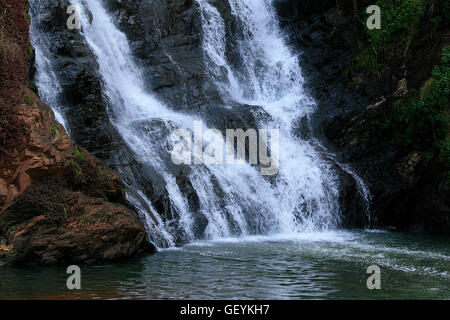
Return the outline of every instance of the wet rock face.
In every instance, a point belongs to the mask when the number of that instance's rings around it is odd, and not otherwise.
[[[108,8],[112,13],[119,28],[126,34],[133,52],[143,72],[149,92],[154,92],[161,101],[174,110],[200,115],[209,120],[209,125],[219,129],[234,128],[254,128],[254,117],[246,106],[237,106],[232,113],[217,91],[205,78],[206,70],[202,45],[202,29],[200,13],[198,6],[194,0],[151,1],[110,0],[105,2]],[[231,10],[227,1],[217,1],[213,3],[223,16],[229,34],[236,34],[239,29],[231,15]],[[233,54],[233,39],[227,38],[227,51],[232,61],[238,59],[238,54]]]
[[[112,14],[119,28],[126,34],[133,52],[144,72],[143,72],[149,91],[154,91],[165,104],[176,110],[189,111],[197,110],[202,107],[204,101],[201,96],[203,75],[203,55],[201,45],[202,27],[196,4],[193,0],[182,0],[166,1],[162,0],[150,1],[110,0],[104,2]]]

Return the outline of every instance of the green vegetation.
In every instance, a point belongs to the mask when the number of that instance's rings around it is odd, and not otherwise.
[[[99,166],[98,165],[97,170],[99,175],[103,180],[110,181],[114,178],[110,173],[110,172],[107,166],[103,164]]]
[[[421,90],[411,92],[406,98],[399,100],[394,103],[392,113],[387,116],[383,123],[380,123],[377,132],[372,132],[380,137],[384,135],[388,132],[394,136],[396,142],[401,150],[433,150],[433,152],[448,169],[447,178],[447,184],[450,185],[450,84],[450,46],[444,46],[442,53],[442,57],[440,65],[435,67],[432,74],[432,78],[424,83]]]
[[[365,138],[383,139],[387,136],[392,136],[400,153],[410,152],[416,149],[427,153],[426,162],[428,163],[433,159],[439,159],[447,169],[447,187],[450,187],[450,140],[449,122],[450,112],[449,108],[450,92],[450,46],[445,46],[442,51],[442,56],[440,64],[434,68],[431,78],[422,84],[421,88],[417,90],[410,90],[407,96],[394,102],[383,120],[376,121],[376,128],[365,133]],[[412,46],[423,27],[427,29],[427,36],[436,37],[437,31],[447,26],[450,13],[450,0],[377,0],[375,4],[381,8],[382,15],[381,20],[382,26],[380,30],[370,30],[365,26],[366,20],[362,19],[366,36],[362,41],[356,57],[357,64],[363,71],[378,76],[379,80],[384,79],[383,76],[397,70],[399,66],[409,62]]]
[[[30,96],[25,96],[25,103],[28,105],[32,105],[34,102],[33,98]]]
[[[447,138],[448,126],[448,116],[450,96],[450,45],[443,48],[441,64],[435,68],[432,74],[432,80],[425,83],[421,91],[411,98],[410,104],[403,104],[399,102],[394,111],[394,121],[402,134],[402,143],[404,147],[424,148],[428,146],[440,147]]]
[[[66,164],[70,170],[72,175],[71,175],[73,186],[76,190],[84,190],[91,185],[100,181],[106,180],[107,173],[96,164],[95,161],[90,161],[85,153],[79,147],[75,147],[73,154],[73,158],[69,160],[66,160]]]
[[[16,249],[14,248],[8,252],[8,254],[10,257],[11,258],[16,258],[21,256],[21,253]]]
[[[63,207],[63,212],[64,210],[63,215],[65,219],[69,216],[70,213],[69,210],[65,207]]]
[[[24,9],[24,15],[28,22],[29,23],[31,23],[31,17],[27,9]]]
[[[37,86],[34,82],[30,81],[28,86],[30,90],[31,90],[37,95],[39,95],[39,90]]]
[[[395,67],[400,60],[406,56],[412,41],[419,30],[427,12],[427,8],[434,6],[442,6],[445,17],[438,16],[432,16],[429,18],[436,28],[446,20],[450,14],[450,0],[379,0],[375,3],[381,8],[382,16],[382,26],[381,30],[370,30],[365,27],[366,20],[363,18],[364,28],[367,33],[367,42],[363,44],[357,57],[357,62],[360,67],[366,70],[371,71],[380,76],[386,68],[391,66]]]
[[[30,43],[28,46],[28,51],[27,53],[29,58],[33,56],[34,54],[34,49],[32,45]]]
[[[50,134],[51,134],[56,137],[57,141],[58,141],[62,138],[62,134],[58,127],[60,125],[56,122],[53,122],[52,126],[50,128]]]
[[[74,153],[74,157],[73,159],[69,161],[69,163],[73,172],[75,175],[75,177],[81,178],[82,174],[82,168],[86,160],[86,158],[83,152],[76,147],[75,148]]]
[[[83,107],[90,112],[94,111],[93,110],[91,106],[87,105],[81,106],[80,104],[80,108],[84,108]]]
[[[73,159],[68,162],[72,170],[76,177],[80,177],[82,175],[82,171],[80,166],[77,162],[77,161]]]
[[[7,4],[5,4],[3,5],[3,9],[0,13],[1,16],[5,16],[7,15],[9,10],[11,9],[11,5]]]
[[[75,159],[79,161],[84,161],[82,162],[86,161],[86,157],[84,153],[79,149],[76,147],[75,146],[74,155]]]

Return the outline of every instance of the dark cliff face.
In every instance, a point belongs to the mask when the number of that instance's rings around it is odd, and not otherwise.
[[[301,1],[277,0],[276,4],[283,24],[292,40],[293,47],[302,52],[301,59],[308,86],[319,104],[319,111],[316,115],[316,132],[330,149],[335,151],[340,162],[350,165],[364,180],[372,194],[371,205],[372,227],[388,227],[405,231],[450,234],[450,202],[448,188],[448,167],[442,159],[442,152],[434,147],[433,143],[425,144],[412,143],[404,148],[406,137],[395,128],[388,130],[382,128],[390,123],[391,128],[402,122],[394,118],[399,104],[404,106],[402,110],[406,110],[412,103],[414,92],[423,92],[428,89],[433,69],[440,64],[443,47],[449,43],[449,27],[445,17],[449,6],[443,1],[424,1],[423,13],[411,29],[416,33],[397,31],[396,40],[385,44],[387,50],[393,51],[394,56],[382,55],[379,69],[365,69],[359,60],[368,41],[364,11],[371,1]],[[346,217],[360,226],[357,220],[360,213],[352,209],[351,200],[344,197],[342,204],[350,210],[343,211]],[[420,131],[432,134],[432,127],[423,126]],[[390,27],[390,19],[382,15],[384,26]],[[403,37],[408,39],[407,45],[401,46]],[[441,144],[445,139],[434,144]],[[340,187],[345,190],[345,183]],[[371,59],[375,61],[375,54]]]
[[[140,252],[154,249],[146,242],[146,233],[136,213],[125,206],[125,188],[118,175],[84,149],[74,144],[67,135],[64,128],[56,121],[52,111],[29,87],[34,88],[29,80],[28,61],[33,59],[33,50],[29,44],[28,15],[28,5],[26,1],[16,1],[12,4],[0,0],[0,27],[2,31],[0,42],[2,56],[0,102],[1,117],[0,180],[0,258],[15,264],[96,263],[108,262],[127,257]]]

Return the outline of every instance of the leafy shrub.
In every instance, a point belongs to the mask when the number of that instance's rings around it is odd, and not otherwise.
[[[443,47],[441,63],[433,71],[431,81],[425,82],[423,91],[410,93],[409,97],[394,103],[392,113],[387,116],[382,124],[377,125],[378,136],[388,134],[393,135],[400,149],[406,151],[413,150],[433,150],[434,154],[438,155],[440,160],[446,167],[449,171],[447,174],[447,183],[450,187],[450,127],[449,123],[450,103],[450,46]]]
[[[382,26],[381,30],[370,30],[364,27],[368,34],[368,40],[357,57],[357,61],[360,66],[367,70],[371,70],[379,74],[381,68],[388,67],[389,63],[395,64],[397,60],[405,55],[413,37],[416,33],[419,25],[426,12],[427,4],[428,0],[379,0],[375,3],[380,7],[382,14]]]

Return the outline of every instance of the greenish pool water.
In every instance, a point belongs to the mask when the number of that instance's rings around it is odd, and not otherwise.
[[[417,236],[377,231],[337,231],[287,236],[259,237],[196,242],[182,248],[163,250],[156,255],[141,257],[114,265],[96,266],[81,266],[81,290],[69,291],[66,286],[66,267],[38,267],[16,268],[0,265],[0,299],[202,299],[450,299],[450,238]],[[369,276],[366,272],[370,265],[378,265],[381,269],[381,290],[369,290],[366,283]]]

